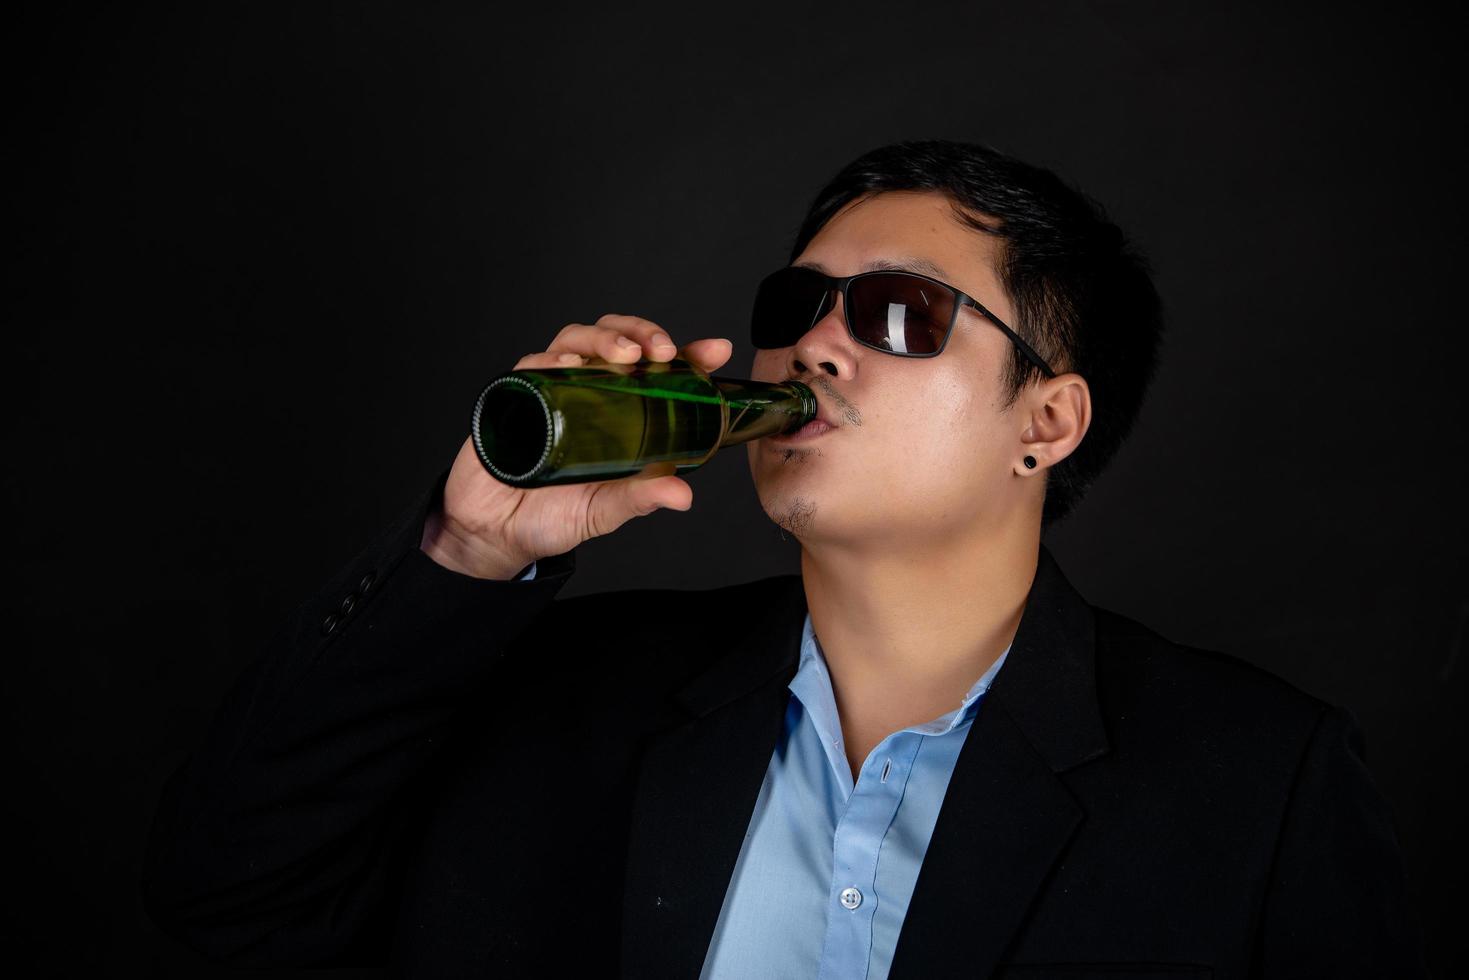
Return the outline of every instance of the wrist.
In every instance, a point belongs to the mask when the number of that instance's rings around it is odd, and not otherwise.
[[[531,564],[534,559],[509,554],[498,547],[465,531],[444,515],[440,509],[434,509],[426,518],[420,549],[436,563],[460,574],[482,579],[509,581]]]

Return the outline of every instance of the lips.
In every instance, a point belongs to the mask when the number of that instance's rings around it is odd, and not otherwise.
[[[821,435],[839,426],[829,409],[817,398],[818,411],[814,418],[799,429],[769,437],[778,441],[791,441],[810,438]]]
[[[839,425],[830,409],[824,404],[820,398],[816,398],[818,410],[814,420],[822,422],[828,426],[834,428]]]
[[[816,437],[832,430],[834,426],[819,417],[807,423],[799,429],[792,432],[780,433],[769,438],[779,442],[794,441]]]

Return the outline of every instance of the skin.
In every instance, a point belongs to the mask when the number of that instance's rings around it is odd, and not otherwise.
[[[782,446],[763,438],[747,444],[748,461],[762,507],[770,518],[800,543],[803,581],[812,622],[829,665],[849,763],[855,779],[873,748],[889,734],[951,711],[1014,639],[1038,563],[1045,472],[1079,446],[1092,417],[1089,390],[1082,376],[1069,372],[1031,384],[1010,409],[1001,411],[1000,374],[1013,346],[1004,333],[972,309],[962,308],[944,352],[935,358],[903,358],[862,347],[847,334],[841,298],[793,347],[756,351],[749,377],[764,381],[804,380],[840,425],[811,442]],[[959,223],[946,196],[936,192],[894,191],[858,198],[833,217],[794,261],[840,277],[866,270],[873,261],[928,260],[943,273],[914,268],[965,291],[1013,327],[1016,314],[997,273],[998,239]],[[1037,460],[1034,470],[1023,465],[1026,454]]]

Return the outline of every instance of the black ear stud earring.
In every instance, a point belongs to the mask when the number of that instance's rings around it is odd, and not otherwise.
[[[1032,469],[1036,467],[1037,463],[1033,456],[1027,455],[1023,460],[1026,467]]]

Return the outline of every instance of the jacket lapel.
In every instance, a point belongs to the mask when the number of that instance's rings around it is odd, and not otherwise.
[[[1084,818],[1084,812],[1056,774],[1105,754],[1109,750],[1096,693],[1093,613],[1042,544],[1035,579],[1010,653],[986,694],[958,759],[917,879],[889,973],[890,980],[963,974],[986,977],[998,966],[1043,882]]]
[[[1108,747],[1096,695],[1093,612],[1041,544],[1034,582],[1009,656],[987,692],[955,766],[913,893],[888,976],[893,980],[951,974],[959,965],[949,958],[961,954],[965,975],[985,976],[998,964],[1042,883],[1085,816],[1057,774],[1106,753]],[[762,594],[741,597],[739,608],[763,610],[764,615],[715,641],[723,646],[712,666],[675,695],[690,717],[650,738],[643,756],[632,812],[623,906],[622,975],[632,977],[698,977],[766,770],[778,739],[798,658],[806,602],[801,577],[788,574],[748,585]]]
[[[690,718],[652,737],[645,747],[632,809],[623,905],[621,975],[636,978],[698,977],[759,792],[782,727],[789,696],[788,685],[796,671],[806,606],[801,577],[787,574],[751,584],[760,594],[742,595],[734,608],[761,612],[744,628],[709,636],[724,649],[712,666],[674,696]]]

